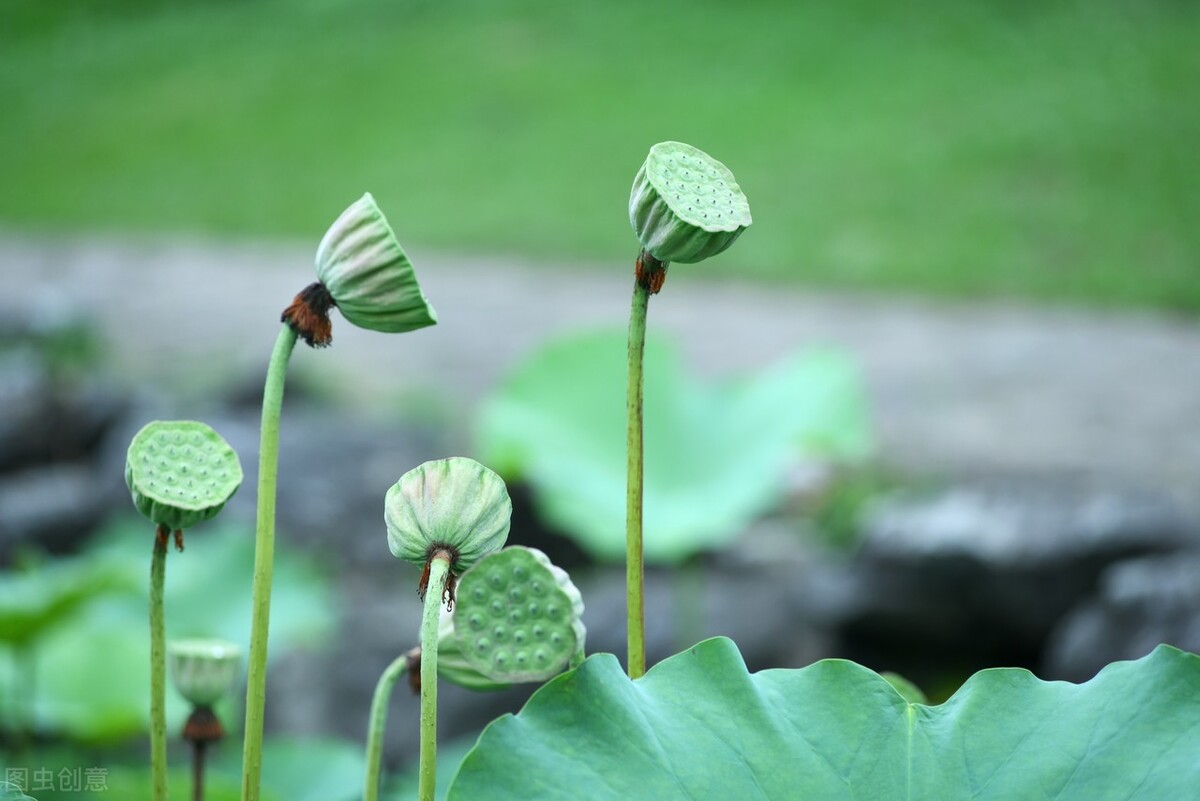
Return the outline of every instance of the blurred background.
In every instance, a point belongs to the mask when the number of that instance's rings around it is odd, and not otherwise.
[[[572,573],[586,601],[590,651],[623,652],[624,335],[637,245],[626,218],[629,186],[650,145],[669,138],[695,144],[731,167],[750,201],[755,223],[730,251],[699,265],[675,265],[649,312],[646,523],[651,661],[711,635],[733,636],[752,670],[842,656],[906,675],[939,701],[982,666],[1023,665],[1044,678],[1086,680],[1109,661],[1140,657],[1161,641],[1200,651],[1200,146],[1200,6],[1174,0],[880,3],[540,2],[6,0],[0,12],[0,760],[37,798],[147,797],[145,580],[153,529],[135,516],[121,477],[128,439],[148,419],[193,418],[209,422],[239,450],[247,480],[220,520],[198,528],[168,566],[167,634],[248,640],[258,405],[280,310],[312,279],[315,244],[343,207],[372,191],[412,258],[440,325],[400,337],[359,331],[335,314],[332,350],[297,349],[289,373],[280,468],[280,567],[273,610],[266,783],[276,799],[357,799],[369,698],[380,670],[417,640],[416,570],[387,557],[380,505],[386,488],[424,459],[470,454],[503,473],[515,503],[511,542],[538,546]],[[483,695],[443,693],[444,789],[456,758],[490,717],[519,708],[529,690]],[[407,797],[403,766],[416,757],[416,700],[396,694],[386,748],[393,795]],[[238,797],[240,704],[222,712],[232,737],[218,749],[209,798]],[[173,753],[180,795],[186,789],[183,748]]]

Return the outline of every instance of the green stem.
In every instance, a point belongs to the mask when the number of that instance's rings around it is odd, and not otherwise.
[[[166,801],[168,796],[167,775],[167,745],[165,687],[165,641],[164,606],[165,565],[169,533],[165,527],[160,525],[157,529],[154,544],[151,569],[150,595],[151,677],[151,752],[153,801]]]
[[[627,422],[627,537],[626,548],[628,673],[631,678],[638,678],[645,673],[645,618],[643,588],[644,581],[642,524],[643,520],[643,360],[647,311],[650,292],[639,277],[634,287],[628,337]]]
[[[434,801],[436,774],[437,692],[437,656],[440,610],[450,568],[451,555],[445,551],[437,551],[431,558],[429,581],[426,592],[421,629],[421,697],[420,728],[419,801]]]
[[[410,658],[409,654],[404,654],[394,660],[385,670],[379,679],[372,699],[366,756],[367,765],[363,801],[378,801],[381,770],[383,741],[391,693],[396,682],[406,671]]]
[[[269,362],[263,399],[258,475],[255,563],[253,581],[253,606],[244,737],[242,801],[258,801],[260,793],[270,604],[274,554],[275,511],[280,419],[287,365],[297,340],[297,334],[286,323],[279,334]]]

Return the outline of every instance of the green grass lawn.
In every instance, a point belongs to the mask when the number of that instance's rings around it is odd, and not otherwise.
[[[1173,0],[846,2],[836,4],[652,0],[439,3],[396,0],[234,0],[189,1],[7,0],[0,7],[0,225],[16,228],[154,230],[318,237],[332,217],[366,188],[375,193],[404,241],[456,250],[523,254],[553,263],[632,258],[636,249],[625,211],[631,179],[651,143],[679,138],[707,150],[733,168],[751,201],[756,224],[729,253],[702,268],[790,282],[972,296],[1014,296],[1200,312],[1200,4]]]

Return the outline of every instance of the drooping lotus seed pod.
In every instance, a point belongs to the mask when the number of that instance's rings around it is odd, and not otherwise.
[[[404,474],[385,496],[385,520],[390,550],[396,556],[428,570],[429,561],[440,549],[450,553],[452,576],[460,575],[485,555],[502,547],[508,535],[512,508],[505,484],[497,474],[472,459],[460,456],[425,463]],[[451,587],[449,594],[451,600],[455,597]],[[424,596],[423,586],[418,591]]]
[[[193,421],[155,421],[146,425],[133,437],[127,453],[125,478],[136,508],[153,522],[168,529],[183,530],[214,517],[237,490],[243,480],[243,473],[236,453],[220,435],[207,425]]]
[[[355,325],[367,329],[391,333],[409,331],[436,324],[437,317],[417,281],[412,264],[397,240],[389,224],[370,193],[366,193],[342,213],[329,229],[318,246],[316,258],[317,274],[345,318]]]
[[[661,262],[695,263],[726,250],[752,222],[748,202],[732,173],[725,165],[691,145],[669,141],[655,144],[634,179],[629,203],[630,221],[645,251]]]
[[[168,643],[168,659],[172,680],[180,695],[196,706],[211,707],[233,689],[239,674],[242,652],[236,644],[222,640],[208,639],[185,639]]]
[[[562,671],[575,654],[583,649],[586,633],[582,620],[583,604],[581,595],[564,570],[553,565],[542,551],[522,546],[511,546],[482,560],[461,577],[459,592],[459,605],[455,612],[455,633],[463,656],[470,665],[492,680],[516,683],[544,681]]]

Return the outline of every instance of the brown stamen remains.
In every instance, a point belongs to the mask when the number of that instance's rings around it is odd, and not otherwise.
[[[177,552],[184,552],[184,534],[182,530],[175,530],[174,535],[174,543]]]
[[[657,259],[647,252],[643,250],[638,257],[635,268],[635,277],[638,285],[648,290],[650,294],[657,294],[662,288],[665,282],[668,264]]]
[[[217,741],[224,737],[224,730],[219,720],[211,708],[207,706],[195,706],[185,724],[183,731],[183,738],[192,743],[208,743]]]
[[[455,570],[459,554],[458,550],[451,546],[435,543],[428,548],[424,567],[418,585],[418,595],[423,603],[428,589],[431,564],[434,558],[441,554],[449,557],[450,567],[445,588],[441,599],[446,603],[447,611],[452,611],[456,598],[455,594],[457,583]]]
[[[327,288],[321,282],[314,282],[296,295],[292,302],[282,313],[281,321],[287,323],[291,329],[311,347],[317,348],[329,346],[332,342],[332,326],[328,311],[336,305]]]

